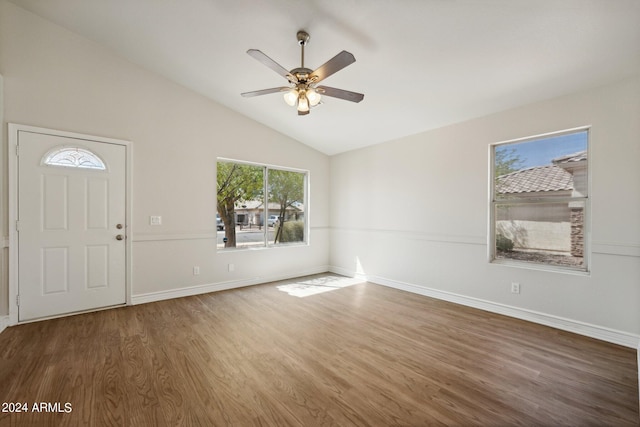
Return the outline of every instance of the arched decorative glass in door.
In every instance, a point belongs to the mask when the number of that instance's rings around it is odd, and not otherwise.
[[[86,149],[78,147],[59,147],[50,151],[43,157],[42,164],[52,166],[89,169],[102,170],[106,170],[106,165],[96,154]]]

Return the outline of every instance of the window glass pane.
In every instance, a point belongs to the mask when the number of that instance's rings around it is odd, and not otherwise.
[[[587,180],[587,130],[574,133],[539,139],[496,146],[494,156],[495,188],[495,196],[497,200],[521,197],[533,198],[566,196],[577,197],[588,197]]]
[[[494,224],[493,231],[494,249],[493,260],[509,260],[586,270],[585,253],[585,217],[588,206],[588,130],[581,131],[494,146],[493,211]]]
[[[496,204],[495,244],[496,248],[496,259],[507,259],[561,266],[584,267],[584,217],[585,201],[572,201],[571,202],[547,203]]]
[[[259,165],[223,160],[217,161],[217,207],[216,220],[218,249],[233,248],[254,248],[268,245],[284,245],[306,243],[307,239],[306,207],[307,173],[280,169]]]
[[[217,166],[217,248],[244,248],[265,246],[265,242],[263,229],[264,207],[264,167],[239,163],[218,161]]]
[[[305,232],[306,228],[305,213],[305,173],[274,169],[268,169],[268,227],[274,231],[269,233],[269,243],[277,245],[306,242]]]

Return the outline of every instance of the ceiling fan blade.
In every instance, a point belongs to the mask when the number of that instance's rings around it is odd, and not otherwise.
[[[280,92],[286,91],[290,89],[289,87],[280,87],[276,88],[272,88],[249,92],[241,93],[241,96],[246,97],[251,97],[263,95]]]
[[[330,87],[324,86],[319,86],[315,88],[321,95],[325,95],[331,97],[338,98],[357,103],[363,100],[364,94],[349,91]]]
[[[350,53],[346,51],[342,51],[324,64],[311,73],[311,77],[316,83],[326,78],[349,65],[355,62],[355,57]]]
[[[297,79],[287,70],[265,54],[259,50],[255,49],[250,49],[246,52],[248,54],[268,67],[273,70],[280,75],[297,84]]]

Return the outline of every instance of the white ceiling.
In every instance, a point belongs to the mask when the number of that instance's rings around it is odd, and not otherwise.
[[[320,151],[330,155],[416,133],[610,82],[640,72],[640,0],[243,0],[11,0],[16,4],[105,46],[124,57]],[[287,81],[245,53],[250,48],[259,49],[289,70],[300,65],[300,49],[295,38],[297,30],[304,29],[312,36],[305,52],[305,66],[315,69],[343,49],[355,54],[356,62],[325,80],[323,84],[366,94],[359,104],[328,97],[307,116],[297,116],[295,108],[287,106],[279,94],[244,99],[239,93],[284,85]]]

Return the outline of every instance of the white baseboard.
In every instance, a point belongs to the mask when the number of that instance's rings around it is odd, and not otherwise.
[[[2,333],[10,324],[10,319],[8,315],[4,316],[0,316],[0,333]]]
[[[277,281],[284,280],[315,274],[325,273],[329,271],[328,265],[315,268],[282,275],[262,276],[253,278],[222,282],[218,283],[206,284],[188,287],[148,293],[144,294],[132,295],[131,300],[132,305],[142,304],[170,299],[196,295],[238,288]]]
[[[329,271],[349,276],[361,276],[369,282],[402,290],[429,297],[459,304],[540,324],[624,346],[640,350],[640,335],[632,334],[595,325],[543,313],[452,293],[376,276],[366,276],[350,273],[343,269],[332,267]]]

